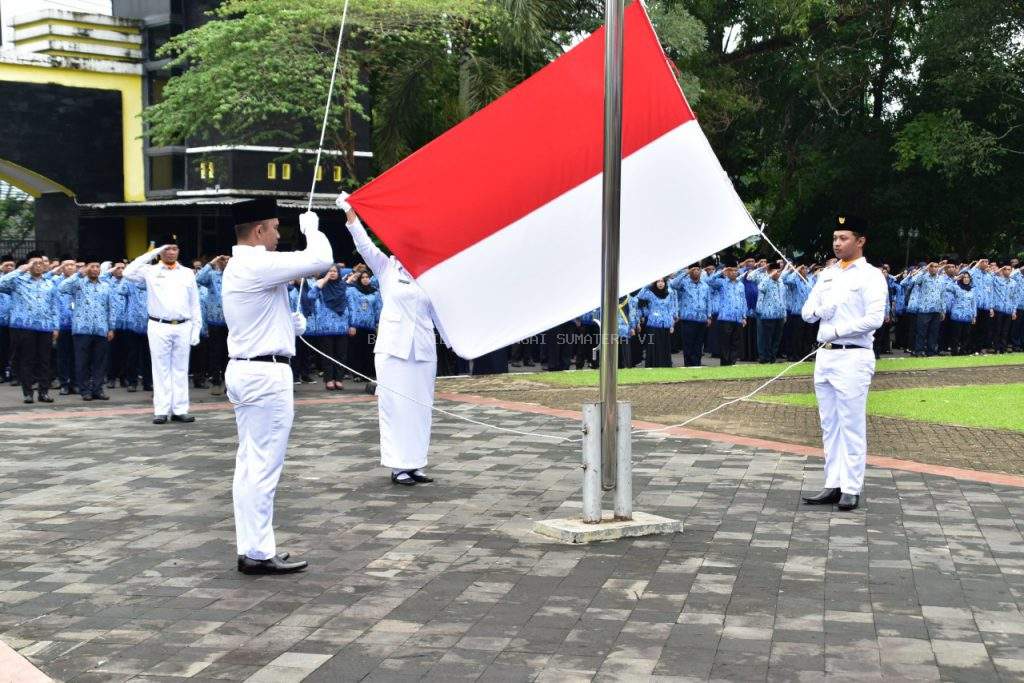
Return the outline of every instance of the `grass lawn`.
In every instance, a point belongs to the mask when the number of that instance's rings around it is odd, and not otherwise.
[[[962,426],[1024,431],[1024,384],[978,385],[935,388],[870,391],[868,401],[868,414]],[[810,407],[817,407],[814,393],[761,396],[756,400]]]
[[[656,383],[671,383],[710,380],[725,380],[768,379],[781,372],[787,365],[779,363],[772,365],[749,364],[724,367],[714,365],[695,368],[639,368],[620,370],[618,374],[620,385]],[[877,365],[877,372],[886,372],[1014,365],[1024,365],[1024,353],[998,355],[915,358],[910,357],[880,360]],[[567,386],[597,386],[599,382],[598,373],[595,369],[563,372],[537,373],[530,375],[530,379],[554,385]],[[791,369],[785,376],[809,376],[813,374],[813,363],[802,363]]]

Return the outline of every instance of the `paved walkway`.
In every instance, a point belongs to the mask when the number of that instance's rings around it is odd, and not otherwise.
[[[156,427],[131,406],[106,406],[95,415],[0,421],[0,638],[59,681],[200,680],[310,681],[476,679],[494,681],[634,680],[658,677],[675,680],[1008,680],[1024,678],[1024,489],[889,469],[869,468],[866,506],[852,514],[799,506],[798,494],[821,486],[820,460],[774,450],[650,435],[636,440],[636,508],[684,520],[683,533],[579,547],[556,544],[529,533],[535,519],[578,514],[579,453],[541,439],[509,436],[445,418],[436,424],[431,467],[438,484],[399,490],[377,468],[375,405],[360,396],[339,398],[305,390],[300,404],[289,458],[278,493],[276,523],[280,547],[312,560],[311,571],[291,577],[246,577],[235,572],[230,494],[234,441],[233,417],[223,404],[209,406],[194,425]],[[577,424],[548,415],[446,402],[453,410],[515,429],[573,435]]]
[[[869,452],[882,456],[968,469],[1024,474],[1024,431],[973,428],[874,416],[868,416]],[[668,384],[624,385],[619,390],[620,399],[632,401],[636,418],[667,424],[677,424],[732,399],[751,392],[766,380],[706,381]],[[692,428],[774,440],[820,448],[821,434],[816,409],[753,400],[735,404],[691,424]],[[491,397],[536,403],[548,407],[578,409],[581,403],[598,399],[597,389],[560,387],[538,382],[526,374],[441,380],[442,389]],[[883,373],[877,374],[871,386],[875,390],[1024,382],[1024,366],[996,367]],[[814,392],[811,377],[784,378],[766,388],[765,394],[802,393]]]

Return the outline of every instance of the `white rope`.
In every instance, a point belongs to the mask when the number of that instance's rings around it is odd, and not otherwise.
[[[374,379],[350,367],[318,349],[303,337],[299,337],[301,341],[311,349],[333,363],[369,382],[376,384],[379,388],[389,391],[406,400],[444,415],[476,425],[491,429],[519,435],[552,440],[569,443],[581,442],[583,438],[577,439],[571,439],[566,437],[533,432],[527,432],[499,426],[472,419],[465,416],[442,409],[434,405],[424,403],[378,382]]]
[[[313,199],[317,181],[317,175],[319,168],[329,115],[340,55],[349,2],[349,0],[345,0],[338,36],[334,61],[321,130],[314,169],[313,178],[306,211],[311,211]]]

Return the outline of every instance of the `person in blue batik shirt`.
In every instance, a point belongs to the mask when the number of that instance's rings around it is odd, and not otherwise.
[[[367,377],[376,377],[373,361],[373,344],[382,306],[382,300],[378,291],[371,283],[371,274],[365,270],[351,276],[351,285],[347,291],[350,325],[357,331],[349,340],[348,356],[351,362],[347,364]],[[357,376],[354,381],[361,382],[366,380]]]
[[[152,391],[152,368],[148,340],[148,301],[145,282],[135,282],[122,278],[118,285],[117,291],[124,301],[123,331],[125,352],[124,372],[127,383],[127,392],[132,393],[138,391],[138,385],[141,377],[144,391]]]
[[[774,363],[777,358],[782,336],[783,327],[787,316],[786,299],[786,285],[781,280],[782,270],[778,264],[770,263],[746,274],[746,279],[756,281],[758,289],[758,297],[756,305],[758,363],[763,364]]]
[[[638,297],[638,302],[647,302],[644,327],[646,367],[672,367],[670,336],[675,322],[678,306],[675,297],[663,277],[642,290]]]
[[[79,271],[75,260],[66,259],[61,262],[60,266],[51,277],[51,281],[57,289],[54,300],[58,310],[58,329],[60,333],[55,347],[56,377],[60,385],[60,395],[77,394],[76,379],[76,367],[72,329],[73,309],[71,296],[60,291],[59,286],[62,281],[75,275]]]
[[[814,281],[806,265],[801,265],[794,268],[787,266],[781,278],[786,287],[786,301],[787,317],[783,331],[783,335],[781,347],[788,360],[796,362],[809,352],[814,340],[810,325],[803,320],[801,310],[813,286]]]
[[[1018,298],[1017,283],[1012,277],[1013,272],[1012,267],[1008,264],[999,268],[992,279],[992,301],[994,313],[992,338],[994,351],[998,354],[1006,353],[1010,346],[1010,334],[1013,324],[1017,318],[1017,304]]]
[[[0,382],[7,382],[11,380],[12,369],[10,365],[11,353],[10,330],[9,326],[11,302],[11,295],[7,293],[0,293]],[[7,255],[0,259],[0,277],[13,271],[15,267],[14,261]]]
[[[1012,346],[1014,351],[1024,351],[1024,268],[1020,268],[1015,258],[1011,263],[1016,263],[1018,267],[1013,271],[1012,278],[1016,284],[1017,297],[1016,306],[1016,319],[1013,323],[1011,334],[1011,338]]]
[[[992,338],[993,322],[995,315],[993,299],[993,279],[992,266],[988,259],[981,259],[971,266],[968,271],[972,275],[973,288],[977,310],[977,322],[973,329],[972,349],[976,353],[985,353],[993,347]]]
[[[41,402],[54,402],[49,393],[51,377],[50,358],[52,345],[59,337],[59,303],[57,299],[55,283],[44,276],[47,266],[41,257],[35,256],[25,264],[0,278],[0,293],[11,294],[11,307],[9,325],[18,360],[18,373],[23,387],[24,403],[34,403],[33,387]]]
[[[970,272],[965,272],[956,277],[956,285],[951,292],[953,298],[949,313],[950,335],[950,347],[952,355],[965,355],[970,352],[971,336],[971,330],[977,319],[977,310]]]
[[[305,295],[313,307],[313,315],[307,321],[306,337],[312,337],[311,342],[323,353],[348,365],[348,339],[355,334],[355,330],[350,324],[348,309],[348,283],[340,277],[338,266],[332,266],[323,277],[311,281],[306,291]],[[324,390],[343,390],[343,368],[324,358]],[[311,324],[315,328],[311,335],[309,328]]]
[[[124,296],[120,292],[120,286],[123,276],[124,262],[120,261],[113,263],[100,263],[100,280],[108,283],[111,287],[111,305],[114,309],[114,315],[115,323],[114,327],[115,335],[109,346],[107,362],[107,388],[113,388],[119,382],[121,387],[128,387],[128,382],[125,361],[127,355],[126,336],[124,332],[124,325],[126,301]]]
[[[715,318],[715,327],[717,331],[720,355],[720,365],[725,366],[734,365],[740,353],[742,342],[742,332],[747,324],[747,301],[743,282],[738,279],[738,270],[734,263],[730,263],[721,270],[709,277],[707,281],[712,290],[718,292],[719,300]]]
[[[223,314],[222,289],[223,271],[230,258],[225,254],[213,259],[199,270],[196,275],[196,283],[208,289],[205,319],[208,334],[206,342],[208,372],[210,380],[210,394],[216,396],[223,395],[223,378],[228,362],[227,340],[228,332]]]
[[[917,310],[916,331],[916,340],[914,350],[915,356],[936,356],[939,351],[939,338],[940,324],[945,314],[943,294],[947,287],[951,284],[948,278],[940,272],[938,264],[933,262],[928,264],[927,268],[919,271],[910,278],[910,283],[918,293],[916,301]]]
[[[77,384],[84,401],[108,400],[109,396],[103,392],[109,344],[115,336],[116,308],[112,303],[112,298],[117,297],[109,283],[100,279],[100,265],[98,259],[86,258],[83,273],[77,273],[63,280],[59,286],[60,292],[71,297],[73,305],[71,336],[74,342]]]
[[[684,273],[679,275],[672,280],[671,287],[676,293],[679,303],[678,316],[682,330],[684,366],[693,367],[701,365],[707,331],[712,323],[711,298],[711,291],[703,271],[698,265],[693,265]]]

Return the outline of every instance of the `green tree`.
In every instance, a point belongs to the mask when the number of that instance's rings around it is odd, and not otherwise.
[[[30,238],[34,230],[35,209],[32,198],[11,185],[0,181],[0,239],[18,241]]]

